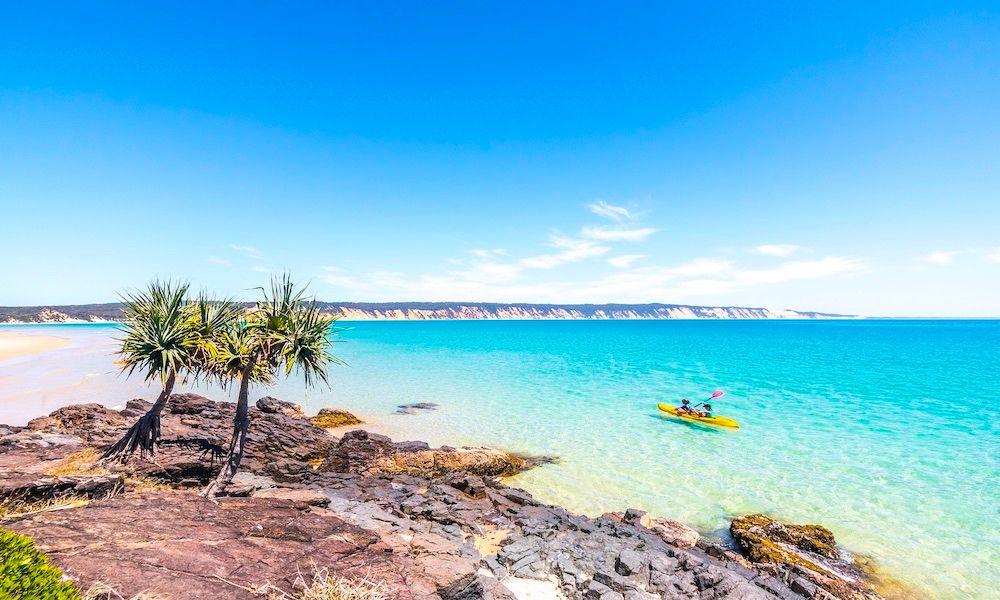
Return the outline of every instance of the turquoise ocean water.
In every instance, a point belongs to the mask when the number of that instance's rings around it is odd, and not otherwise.
[[[514,482],[544,499],[588,514],[634,507],[687,522],[710,534],[722,530],[732,516],[760,510],[790,521],[825,523],[849,549],[875,558],[884,569],[935,598],[989,598],[1000,583],[1000,321],[873,321],[493,321],[345,323],[335,350],[350,366],[333,370],[332,388],[308,390],[295,378],[260,392],[302,403],[307,410],[336,405],[355,411],[395,438],[455,444],[489,444],[524,452],[559,456],[560,462],[519,475]],[[123,380],[114,373],[112,326],[4,327],[69,337],[73,345],[50,353],[0,363],[0,421],[19,422],[70,402],[97,401],[114,406],[135,395],[151,395],[141,382]],[[658,414],[655,403],[704,398],[717,388],[727,394],[714,404],[717,413],[740,420],[740,431],[724,431],[679,423]],[[435,401],[440,409],[419,415],[393,415],[398,404]]]

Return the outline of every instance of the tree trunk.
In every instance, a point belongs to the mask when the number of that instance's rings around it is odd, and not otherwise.
[[[102,460],[116,459],[124,461],[135,453],[138,448],[140,456],[144,458],[148,455],[152,455],[161,432],[161,421],[160,416],[168,401],[174,387],[176,376],[176,371],[171,371],[166,380],[159,396],[146,414],[139,418],[121,439],[107,449],[102,456]]]
[[[250,362],[241,374],[241,382],[235,416],[233,423],[233,433],[227,457],[217,478],[203,491],[202,495],[208,497],[223,491],[232,481],[238,470],[244,454],[246,439],[249,427],[249,408],[248,404],[249,386],[254,363]]]

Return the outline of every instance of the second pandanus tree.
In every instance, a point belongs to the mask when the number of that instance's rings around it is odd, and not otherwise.
[[[211,301],[203,296],[193,301],[188,298],[189,284],[181,282],[154,282],[147,289],[129,295],[123,298],[125,321],[119,354],[123,372],[130,375],[137,371],[143,374],[146,381],[161,381],[161,390],[150,409],[132,425],[124,435],[104,452],[103,459],[126,460],[138,451],[142,457],[153,453],[160,436],[161,415],[177,382],[210,370],[215,358],[217,344],[223,332],[229,329],[241,311],[239,307],[230,301]]]
[[[314,299],[305,298],[305,289],[296,289],[289,275],[273,278],[270,291],[260,288],[263,298],[223,336],[214,361],[216,376],[226,385],[239,385],[232,435],[226,459],[218,476],[203,492],[206,497],[221,492],[231,483],[238,470],[245,452],[250,423],[249,414],[249,393],[251,385],[269,385],[279,375],[288,376],[300,371],[308,388],[320,383],[328,384],[328,367],[342,362],[330,353],[334,318],[321,314]]]

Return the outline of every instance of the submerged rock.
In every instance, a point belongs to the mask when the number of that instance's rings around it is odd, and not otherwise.
[[[431,411],[436,410],[439,406],[438,404],[430,402],[420,402],[415,403],[399,405],[396,414],[416,414],[420,411]]]

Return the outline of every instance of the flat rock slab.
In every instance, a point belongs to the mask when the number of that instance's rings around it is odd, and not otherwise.
[[[367,576],[385,581],[397,598],[411,598],[412,559],[393,552],[376,535],[349,524],[328,511],[310,508],[302,503],[270,498],[223,498],[217,503],[185,492],[139,493],[96,502],[84,508],[30,516],[6,522],[3,527],[32,537],[52,561],[84,591],[94,582],[108,583],[126,598],[145,590],[163,598],[228,600],[258,598],[242,587],[261,586],[268,583],[289,591],[298,573],[312,574],[314,565],[341,576]]]

